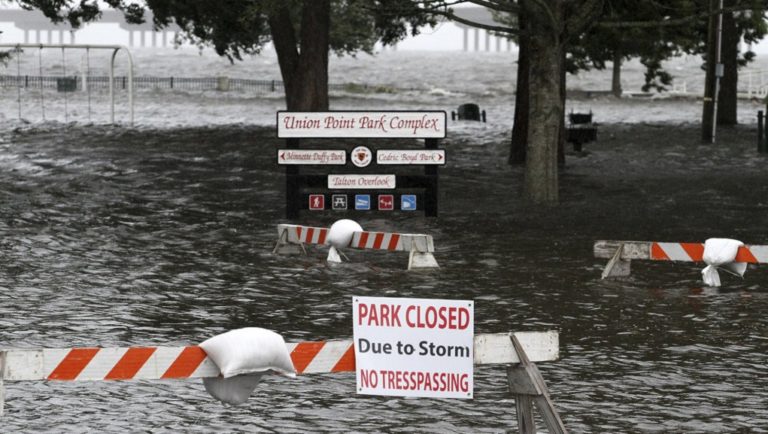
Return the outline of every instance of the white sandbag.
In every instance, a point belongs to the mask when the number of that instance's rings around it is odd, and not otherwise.
[[[326,239],[326,243],[338,249],[348,247],[352,240],[354,232],[362,232],[363,230],[361,226],[355,221],[347,219],[343,219],[335,222],[330,227],[328,235]]]
[[[331,246],[328,253],[327,262],[334,263],[341,263],[342,261],[340,256],[337,250],[334,246]]]
[[[747,264],[742,262],[734,262],[739,248],[744,245],[741,241],[730,239],[714,238],[706,239],[703,256],[703,261],[708,265],[701,271],[705,285],[718,287],[721,283],[717,269],[721,268],[743,277]]]
[[[250,396],[265,373],[254,373],[234,376],[229,378],[215,377],[203,377],[203,383],[206,391],[214,398],[225,403],[233,405],[238,405],[244,403]]]
[[[332,263],[341,263],[342,261],[337,249],[341,249],[349,246],[352,240],[354,233],[363,231],[362,227],[355,221],[347,219],[343,219],[335,222],[330,227],[328,235],[325,242],[331,246],[328,253],[327,262]]]
[[[223,377],[227,378],[243,374],[257,373],[272,370],[288,376],[295,376],[295,369],[282,336],[272,331],[255,327],[234,330],[212,337],[199,345],[219,369]]]

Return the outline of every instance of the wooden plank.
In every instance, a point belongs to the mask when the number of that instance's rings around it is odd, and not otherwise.
[[[620,258],[622,260],[646,260],[651,259],[651,242],[637,241],[612,241],[600,240],[595,242],[594,247],[594,258],[600,258],[609,259],[613,257],[619,246],[623,243],[623,249]]]
[[[519,363],[520,360],[512,344],[508,333],[475,335],[475,364],[500,364]],[[559,359],[559,334],[555,330],[545,332],[518,332],[514,333],[531,361],[553,361]]]
[[[214,377],[219,375],[219,370],[207,357],[194,356],[201,351],[198,346],[183,347],[84,348],[76,349],[10,349],[5,351],[6,357],[3,379],[13,381],[65,380],[72,381],[98,381],[108,379],[161,379]],[[300,373],[306,374],[354,371],[354,356],[348,349],[354,345],[351,340],[334,340],[321,342],[287,343],[287,348],[296,366],[301,366]],[[483,334],[475,336],[474,363],[478,365],[489,364],[510,364],[520,362],[507,333]],[[523,332],[515,333],[531,360],[538,361],[554,361],[559,355],[557,331],[542,332]],[[114,370],[116,366],[126,365],[125,357],[129,350],[154,348],[150,355],[143,355],[140,366],[134,366],[134,373],[129,377],[115,375]],[[307,348],[316,349],[307,353]],[[192,354],[185,358],[184,354]]]

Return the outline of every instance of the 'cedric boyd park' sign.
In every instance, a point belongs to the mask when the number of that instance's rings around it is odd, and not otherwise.
[[[447,115],[442,111],[353,111],[297,112],[279,111],[277,115],[277,136],[286,139],[286,147],[277,150],[277,163],[286,167],[286,218],[296,218],[301,210],[320,211],[328,210],[341,211],[412,211],[423,210],[426,216],[437,216],[438,180],[437,166],[446,164],[446,151],[438,148],[438,139],[446,137]],[[337,143],[338,149],[326,145],[321,149],[300,148],[300,139],[368,139],[389,140],[387,148],[376,149],[358,143],[350,150],[348,143]],[[391,139],[424,139],[424,149],[391,149]],[[423,166],[423,174],[395,171],[396,166]],[[314,167],[314,171],[301,173],[301,166]],[[328,172],[318,174],[324,167]]]
[[[357,390],[359,394],[471,399],[473,395],[474,333],[474,310],[472,301],[369,297],[353,297],[353,327],[357,385]]]

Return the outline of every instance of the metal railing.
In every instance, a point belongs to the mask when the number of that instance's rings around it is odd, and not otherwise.
[[[222,77],[170,77],[148,76],[133,76],[133,85],[135,89],[175,89],[193,91],[232,91],[253,92],[259,94],[284,93],[284,83],[279,80],[268,80]],[[38,76],[34,75],[7,75],[0,75],[0,88],[60,89],[62,81],[73,81],[76,90],[97,90],[109,88],[109,77],[94,75],[86,76],[73,74],[65,76],[59,75]],[[333,83],[328,86],[330,91],[337,91],[355,93],[389,93],[397,91],[407,91],[420,90],[413,88],[397,88],[385,86],[353,83]],[[125,76],[114,76],[115,90],[127,90],[129,77]]]

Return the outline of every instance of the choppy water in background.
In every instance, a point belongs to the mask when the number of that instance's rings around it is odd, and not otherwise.
[[[569,153],[562,181],[562,205],[554,210],[526,207],[520,197],[522,169],[506,166],[508,124],[449,123],[448,165],[441,169],[440,218],[395,214],[354,215],[366,229],[434,234],[440,272],[406,273],[406,255],[351,251],[352,264],[328,268],[324,249],[314,249],[308,257],[275,256],[270,253],[283,217],[283,175],[274,162],[274,129],[268,128],[281,99],[226,97],[160,92],[141,96],[152,109],[141,113],[138,129],[39,122],[27,126],[7,117],[0,132],[0,337],[1,347],[58,347],[196,343],[221,332],[246,325],[277,329],[289,340],[350,337],[352,295],[475,299],[476,333],[555,329],[561,332],[561,361],[539,365],[566,426],[573,432],[768,432],[768,318],[768,269],[750,268],[743,281],[726,275],[722,289],[702,288],[698,265],[636,262],[630,279],[600,281],[603,261],[591,257],[594,239],[698,241],[711,236],[737,237],[750,244],[767,244],[768,178],[765,159],[754,154],[754,125],[721,131],[719,146],[700,146],[696,124],[623,125],[621,119],[641,120],[647,110],[673,123],[700,109],[681,101],[615,102],[604,99],[571,102],[613,115],[584,154]],[[293,378],[268,377],[245,406],[225,408],[210,399],[199,382],[7,383],[6,416],[1,420],[3,432],[145,432],[275,431],[498,432],[515,427],[513,399],[507,394],[503,366],[477,367],[474,401],[356,397],[353,374]],[[465,100],[448,94],[387,100],[342,96],[335,100],[356,108],[450,108]],[[302,224],[329,225],[340,214],[303,214]],[[502,106],[513,99],[510,92],[484,99]],[[177,109],[203,97],[189,113]],[[386,75],[378,64],[368,73]]]
[[[346,91],[332,91],[331,108],[336,110],[375,107],[381,109],[433,109],[450,111],[467,102],[474,102],[487,111],[489,123],[500,128],[512,128],[517,53],[484,52],[399,52],[385,51],[374,56],[361,54],[356,57],[332,57],[330,61],[330,82],[340,84],[347,83],[368,84],[388,91],[366,93]],[[285,107],[282,93],[195,91],[153,89],[141,89],[136,92],[135,113],[137,124],[157,128],[168,128],[239,124],[273,126],[275,117],[274,112]],[[213,77],[220,76],[265,80],[281,80],[275,52],[268,51],[233,64],[209,50],[188,49],[134,49],[135,75],[161,77]],[[601,123],[642,122],[690,123],[700,121],[702,104],[689,98],[679,99],[667,92],[652,97],[626,98],[620,101],[608,96],[568,100],[567,111],[594,111],[596,121]],[[33,123],[42,121],[44,112],[46,121],[86,123],[109,123],[109,97],[106,91],[59,93],[47,88],[43,93],[31,88],[21,92],[21,118]],[[0,64],[0,74],[41,75],[82,75],[89,62],[91,75],[108,76],[110,53],[92,50],[88,62],[82,51],[68,50],[64,63],[60,50],[43,50],[40,65],[37,50],[28,50],[20,56],[18,66],[14,60],[4,67]],[[704,78],[700,69],[701,59],[693,56],[671,60],[666,67],[675,78],[676,87],[692,93],[700,92]],[[574,91],[606,91],[610,89],[611,71],[591,71],[568,76],[567,88]],[[19,120],[18,88],[0,87],[0,124]],[[622,71],[622,86],[627,93],[640,92],[644,70],[640,63],[633,61],[626,64]],[[746,92],[748,72],[753,72],[753,84],[764,83],[768,87],[768,59],[760,57],[741,71],[741,91]],[[756,101],[743,100],[738,107],[740,123],[756,123],[756,110],[763,106]],[[129,122],[128,95],[119,89],[116,95],[116,121],[125,124]],[[116,57],[116,76],[127,75],[127,58],[123,53]],[[88,98],[92,109],[88,113]]]

